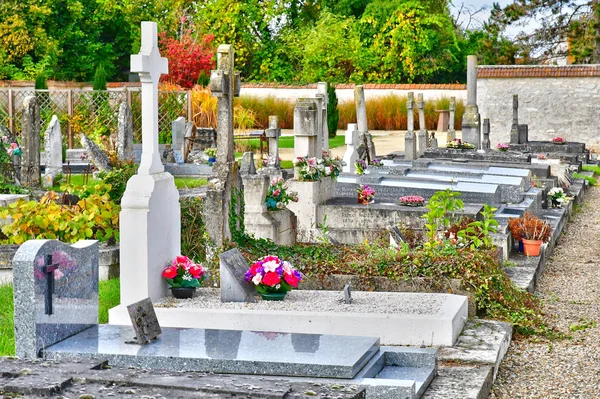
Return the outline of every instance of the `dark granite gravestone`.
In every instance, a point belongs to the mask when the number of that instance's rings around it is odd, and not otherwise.
[[[248,271],[249,267],[241,253],[238,249],[232,249],[220,255],[220,282],[221,302],[256,302],[254,296],[256,292],[253,286],[245,280],[244,275]]]
[[[149,297],[140,301],[127,306],[128,312],[131,319],[133,328],[136,334],[136,342],[140,345],[144,345],[157,338],[162,332],[155,313],[153,305]]]
[[[20,357],[29,358],[36,358],[40,351],[68,337],[98,324],[98,269],[99,249],[97,241],[93,240],[80,241],[72,245],[68,245],[55,240],[30,240],[21,245],[13,259],[16,354]]]

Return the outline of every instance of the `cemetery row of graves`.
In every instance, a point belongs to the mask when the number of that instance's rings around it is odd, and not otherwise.
[[[194,388],[211,393],[233,392],[261,398],[268,380],[286,388],[272,397],[307,391],[305,382],[320,379],[311,390],[338,390],[339,397],[417,398],[422,397],[466,397],[466,388],[476,386],[477,395],[487,395],[512,336],[562,337],[563,333],[547,325],[534,292],[537,281],[576,203],[581,201],[596,169],[583,143],[572,143],[559,136],[550,142],[528,141],[528,126],[518,122],[518,96],[513,97],[513,123],[510,142],[491,149],[489,121],[480,119],[476,97],[476,58],[469,56],[468,95],[459,139],[454,128],[456,102],[451,102],[447,131],[436,133],[425,130],[423,94],[409,93],[405,104],[409,111],[403,152],[388,152],[376,146],[368,127],[367,105],[362,86],[355,88],[356,122],[345,131],[345,156],[333,157],[329,148],[327,83],[318,83],[314,97],[298,98],[294,110],[294,169],[283,169],[279,158],[280,122],[273,114],[264,133],[268,156],[256,163],[252,151],[235,158],[233,98],[239,94],[239,75],[234,72],[234,49],[228,45],[219,46],[217,69],[211,74],[210,87],[218,106],[216,132],[180,118],[172,121],[172,145],[161,148],[158,138],[158,78],[168,69],[156,46],[156,24],[142,23],[142,52],[132,57],[132,71],[140,74],[142,85],[142,145],[133,145],[132,114],[125,101],[119,108],[115,151],[108,153],[83,132],[79,135],[83,148],[62,153],[61,121],[54,117],[45,132],[43,153],[40,147],[40,110],[36,96],[27,97],[20,137],[3,130],[5,151],[4,184],[14,187],[15,194],[3,196],[1,239],[14,286],[14,353],[21,358],[66,361],[107,362],[114,367],[218,373],[223,384],[216,388],[207,375],[196,377],[205,383]],[[120,299],[108,312],[108,324],[98,324],[99,275],[120,275]],[[208,180],[206,187],[195,190],[178,190],[173,176]],[[0,379],[0,390],[19,392],[17,375]],[[230,374],[242,379],[261,374],[259,388],[235,384]],[[57,376],[66,380],[76,372],[70,369]],[[438,145],[439,134],[447,135],[446,145]],[[414,109],[421,123],[415,130]],[[118,272],[102,270],[120,264]],[[107,371],[102,380],[116,378]],[[71,184],[81,174],[81,185]]]

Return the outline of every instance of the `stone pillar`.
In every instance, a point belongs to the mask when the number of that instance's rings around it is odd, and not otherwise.
[[[359,145],[357,149],[360,158],[370,161],[376,158],[376,153],[372,138],[368,130],[368,125],[366,105],[364,90],[362,85],[355,86],[355,92],[354,90],[356,110],[358,131],[359,131]]]
[[[355,173],[355,162],[359,159],[357,150],[358,138],[359,134],[358,129],[356,124],[348,124],[347,130],[345,136],[346,151],[344,155],[343,160],[345,164],[343,167],[343,172],[350,173]]]
[[[294,111],[294,158],[306,156],[310,158],[315,157],[321,157],[322,154],[317,154],[317,144],[318,114],[316,104],[314,99],[306,98],[298,98]]]
[[[172,149],[175,161],[178,164],[183,164],[184,162],[183,150],[184,144],[184,139],[186,131],[186,121],[184,117],[179,117],[174,121],[172,123],[172,142],[171,149]]]
[[[519,138],[519,134],[518,113],[518,95],[514,93],[513,98],[512,106],[513,114],[512,123],[510,137],[510,144],[520,144]]]
[[[405,138],[405,160],[413,160],[417,159],[417,144],[415,135],[414,130],[414,92],[409,92],[406,104],[407,110],[407,132]]]
[[[280,169],[279,152],[279,138],[281,135],[281,130],[278,123],[278,116],[272,114],[269,118],[269,126],[266,130],[266,135],[268,139],[269,145],[269,154],[267,164],[268,168]]]
[[[483,128],[482,126],[483,132],[483,142],[482,147],[484,150],[488,150],[491,148],[490,139],[490,122],[489,118],[485,118],[483,121]]]
[[[425,124],[424,105],[423,93],[417,93],[417,104],[419,120],[419,124],[420,128],[418,132],[418,155],[419,157],[423,155],[425,151],[428,146],[427,144],[428,138],[427,132]]]
[[[133,123],[131,110],[127,102],[123,101],[119,107],[117,141],[117,155],[120,161],[131,161],[133,158]]]
[[[436,137],[435,136],[435,132],[431,132],[430,140],[429,143],[431,148],[438,148],[438,141]]]
[[[56,176],[62,173],[63,168],[62,149],[62,137],[60,123],[56,115],[53,115],[49,125],[44,134],[44,146],[45,170],[43,183],[44,187],[51,187]]]
[[[323,122],[322,139],[323,137],[322,147],[323,151],[329,150],[329,145],[328,140],[329,136],[328,123],[328,106],[329,102],[328,91],[328,82],[317,82],[317,95],[323,95],[323,99],[322,118]]]
[[[322,110],[324,101],[324,97],[318,93],[314,99],[316,107],[317,123],[317,133],[315,145],[315,151],[317,158],[322,158],[323,146],[323,115]]]
[[[21,183],[28,186],[39,186],[41,181],[40,164],[40,111],[37,97],[33,96],[29,96],[24,99],[21,138],[21,146],[22,154],[21,163],[22,167],[21,176]]]
[[[453,141],[456,137],[455,128],[454,129],[455,122],[455,118],[456,102],[455,97],[451,97],[450,99],[449,110],[449,123],[447,135],[447,142]]]
[[[141,161],[138,173],[128,181],[121,203],[120,223],[121,305],[128,305],[148,297],[155,301],[167,295],[168,291],[164,279],[160,276],[163,270],[181,251],[180,246],[181,242],[180,235],[181,229],[179,195],[173,176],[165,171],[160,159],[158,141],[158,86],[161,75],[168,73],[168,60],[160,55],[158,46],[157,25],[153,22],[141,22],[141,49],[139,54],[131,56],[131,71],[139,74],[142,87],[142,150]]]
[[[477,56],[473,55],[469,55],[467,58],[467,103],[462,121],[462,140],[475,145],[478,150],[481,146],[480,129],[480,117],[477,104]]]

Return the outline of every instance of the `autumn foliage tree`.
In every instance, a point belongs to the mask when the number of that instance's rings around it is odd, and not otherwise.
[[[214,66],[213,58],[215,51],[213,44],[214,39],[214,35],[209,34],[204,36],[201,41],[196,41],[189,31],[181,35],[180,39],[168,37],[164,32],[160,34],[160,45],[162,55],[168,58],[169,62],[169,74],[162,76],[161,80],[167,82],[174,83],[184,88],[192,88],[196,83],[201,72],[204,71],[209,73]]]

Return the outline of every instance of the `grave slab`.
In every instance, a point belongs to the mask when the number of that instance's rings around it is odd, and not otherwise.
[[[352,379],[379,349],[379,339],[371,337],[356,337],[314,334],[294,334],[274,332],[164,328],[161,336],[158,340],[143,346],[124,343],[131,340],[135,333],[131,327],[104,325],[98,325],[45,349],[44,354],[49,359],[59,359],[63,357],[104,359],[117,366],[172,370],[243,374],[343,378]]]

